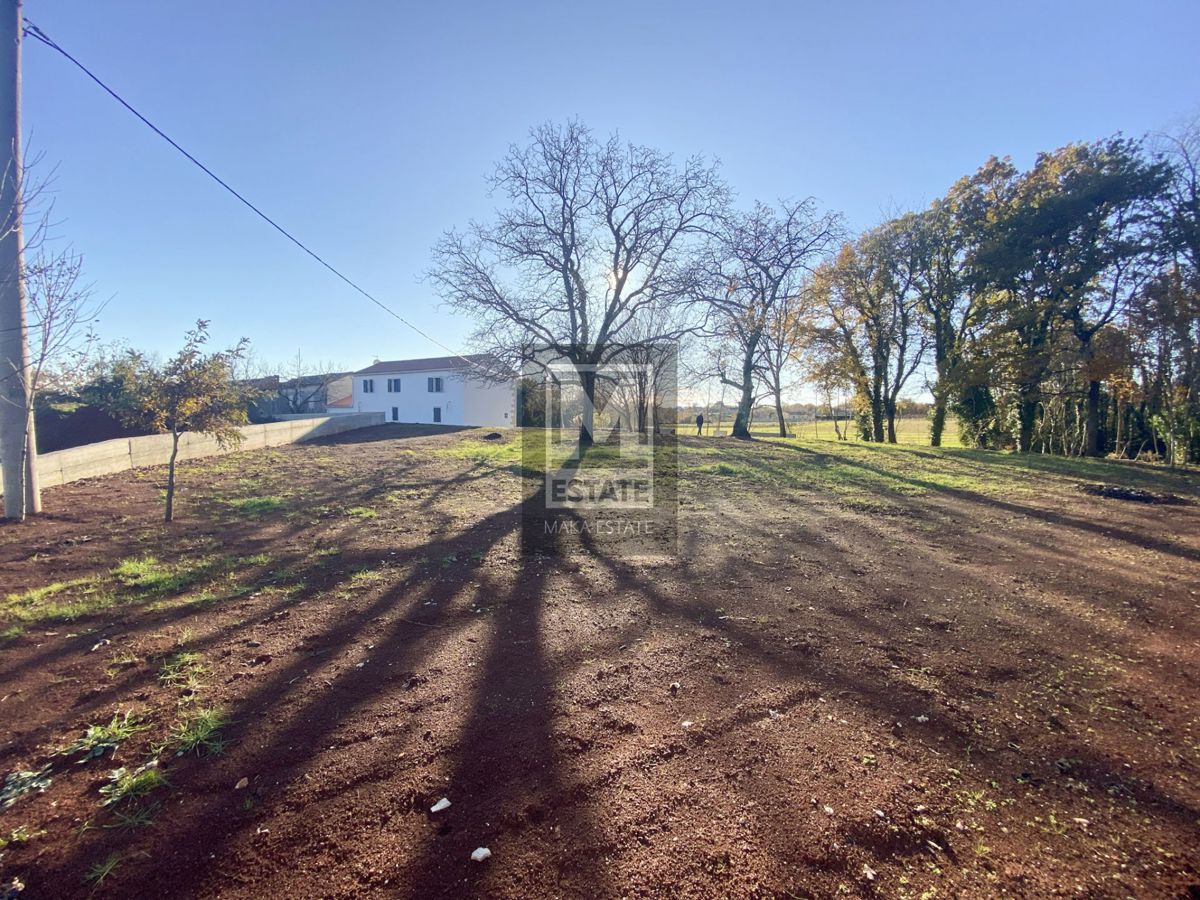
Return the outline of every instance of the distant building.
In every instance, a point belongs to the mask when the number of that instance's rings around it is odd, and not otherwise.
[[[324,373],[284,379],[276,375],[244,380],[237,383],[256,392],[254,400],[249,404],[248,415],[251,422],[268,422],[279,416],[298,415],[316,416],[344,412],[353,412],[352,391],[352,373]]]
[[[494,359],[485,355],[474,355],[386,361],[381,361],[353,374],[352,410],[362,412],[383,412],[387,421],[410,423],[470,426],[509,427],[516,425],[516,377],[497,379],[488,375],[500,370]]]
[[[354,412],[353,382],[354,378],[353,374],[345,374],[335,378],[328,383],[326,390],[326,412],[331,414],[343,412]]]
[[[327,413],[335,397],[342,398],[349,393],[351,373],[326,373],[298,377],[281,381],[278,387],[278,398],[282,403],[277,413],[321,415]]]

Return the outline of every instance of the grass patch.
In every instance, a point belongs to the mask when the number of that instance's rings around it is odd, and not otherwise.
[[[107,573],[108,577],[92,576],[56,582],[5,596],[0,603],[0,640],[16,637],[32,626],[71,621],[106,610],[123,603],[143,601],[178,593],[214,577],[238,563],[256,565],[260,556],[241,559],[209,557],[176,563],[166,563],[149,554],[122,560]]]
[[[1083,459],[950,448],[921,447],[914,443],[894,445],[762,436],[748,442],[720,439],[681,444],[681,480],[698,474],[808,493],[828,493],[848,508],[866,510],[892,508],[915,496],[961,495],[1012,499],[1044,493],[1048,488],[1074,492],[1081,482],[1104,482],[1162,492],[1195,496],[1200,483],[1194,472],[1132,461]]]
[[[129,711],[122,715],[117,713],[108,724],[89,725],[82,736],[55,751],[55,755],[72,756],[82,754],[80,764],[107,754],[115,755],[121,744],[135,735],[148,729],[149,725],[142,722]]]
[[[161,561],[152,554],[122,560],[110,572],[123,587],[130,588],[139,595],[156,595],[177,593],[211,577],[230,563],[226,560],[207,558],[170,564]]]
[[[505,465],[520,461],[522,456],[522,441],[487,442],[479,440],[463,440],[449,447],[434,449],[430,451],[433,455],[454,458],[489,462],[498,465]]]
[[[717,463],[695,467],[692,471],[698,474],[709,474],[728,477],[735,476],[753,478],[755,474],[752,467],[724,462]]]
[[[372,508],[361,506],[354,506],[346,509],[344,513],[347,517],[363,519],[370,519],[378,516],[378,512]]]
[[[26,591],[7,595],[0,603],[0,619],[8,621],[1,635],[6,638],[16,637],[32,625],[70,621],[108,608],[119,602],[119,598],[96,577],[87,577],[53,583]]]
[[[225,501],[226,507],[244,517],[255,518],[286,508],[287,504],[285,498],[277,495],[267,495],[233,499]]]
[[[109,782],[100,788],[101,806],[114,806],[128,800],[137,800],[168,784],[166,779],[158,768],[157,760],[153,760],[132,771],[122,767],[109,773]]]
[[[221,754],[228,742],[222,737],[222,730],[230,723],[222,707],[208,707],[194,712],[182,721],[175,724],[172,728],[168,746],[179,756],[194,753],[198,755]]]

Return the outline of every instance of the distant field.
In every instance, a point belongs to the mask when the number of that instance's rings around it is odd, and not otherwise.
[[[901,444],[929,445],[929,421],[926,416],[897,419],[897,441]],[[816,422],[797,422],[788,424],[789,432],[793,436],[808,440],[837,440],[833,421],[821,420]],[[960,447],[958,424],[954,418],[948,418],[943,438],[943,447]],[[779,432],[775,420],[759,419],[752,423],[752,433],[774,436]],[[733,418],[726,418],[719,422],[706,420],[704,434],[708,436],[716,436],[719,427],[720,433],[728,435]],[[849,427],[849,440],[858,440],[857,430]],[[840,425],[846,435],[848,423],[843,419]],[[689,432],[685,427],[681,433],[695,433],[694,424]]]

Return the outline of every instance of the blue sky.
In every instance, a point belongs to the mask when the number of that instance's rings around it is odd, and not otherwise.
[[[505,149],[538,122],[578,117],[592,128],[683,155],[699,152],[717,157],[742,202],[812,194],[862,228],[892,211],[921,206],[994,153],[1022,163],[1067,141],[1160,130],[1200,112],[1198,2],[828,3],[422,3],[256,0],[222,7],[200,2],[37,0],[25,14],[173,137],[353,278],[455,350],[462,348],[471,324],[441,308],[422,279],[438,234],[493,209],[483,178]],[[260,357],[278,361],[297,354],[356,368],[380,358],[439,355],[442,351],[367,303],[230,198],[51,50],[28,40],[24,68],[26,137],[54,174],[56,234],[85,255],[88,277],[110,302],[100,324],[101,337],[169,353],[195,318],[208,318],[218,343],[249,336]]]

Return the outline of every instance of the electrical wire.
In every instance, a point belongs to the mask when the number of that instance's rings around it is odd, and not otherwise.
[[[454,351],[415,325],[354,281],[295,236],[215,173],[215,172],[170,137],[29,19],[24,17],[24,33],[63,56],[121,105],[172,147],[255,214],[356,292],[416,333],[456,358],[484,372],[492,378],[503,377],[475,360]]]

